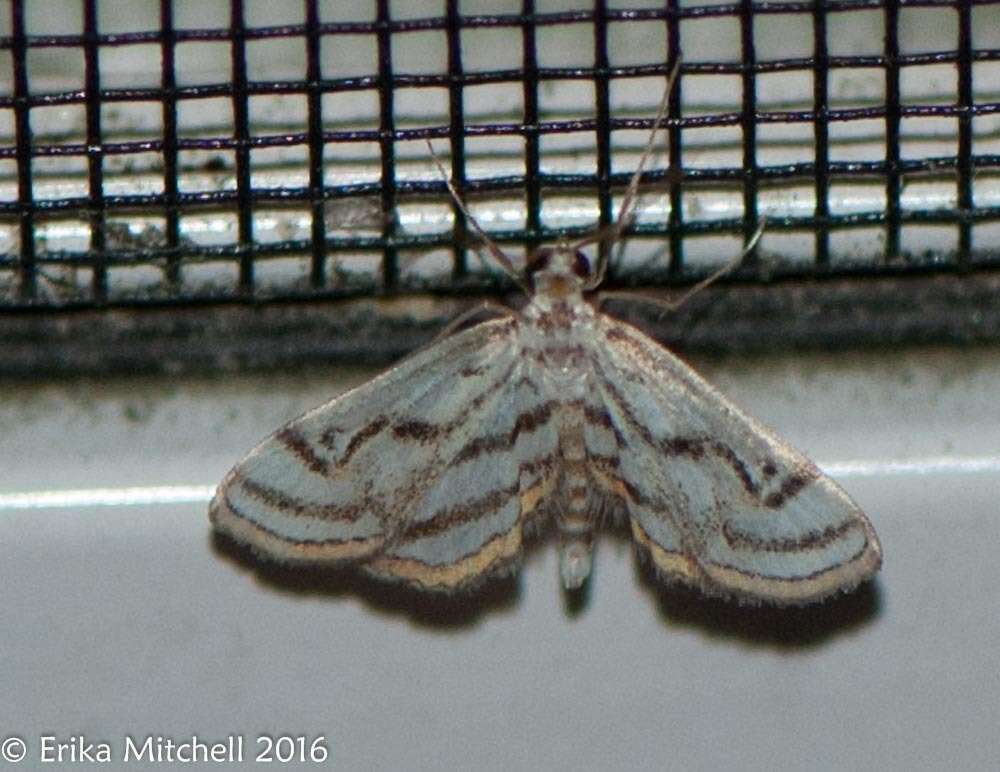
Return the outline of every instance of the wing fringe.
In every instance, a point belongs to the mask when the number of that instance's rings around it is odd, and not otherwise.
[[[296,541],[275,533],[241,515],[231,506],[226,497],[223,482],[209,506],[209,518],[214,530],[241,544],[249,546],[255,554],[282,563],[307,564],[336,564],[353,562],[368,558],[384,546],[386,539],[381,533],[369,537],[344,540],[314,541]]]
[[[842,593],[849,593],[862,583],[872,578],[881,567],[882,557],[880,548],[871,528],[865,524],[866,540],[861,550],[849,560],[803,577],[769,577],[706,561],[702,563],[692,556],[665,549],[654,541],[636,520],[631,518],[632,534],[639,554],[651,562],[660,578],[666,583],[679,582],[692,587],[708,595],[734,599],[742,603],[753,605],[799,606],[821,602]]]

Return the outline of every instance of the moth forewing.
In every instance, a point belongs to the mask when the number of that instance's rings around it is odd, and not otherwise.
[[[620,436],[617,473],[603,478],[624,493],[634,539],[663,575],[686,582],[711,593],[774,603],[808,603],[850,588],[875,574],[881,563],[881,546],[865,514],[838,485],[821,473],[812,462],[727,400],[690,368],[635,328],[602,314],[598,324],[598,341],[592,349],[597,389]]]
[[[287,424],[257,447],[229,473],[218,489],[209,511],[213,527],[265,555],[281,561],[337,564],[363,562],[376,575],[399,578],[429,589],[451,589],[476,580],[517,559],[520,550],[521,496],[541,484],[550,467],[543,462],[555,446],[542,432],[515,432],[519,409],[533,415],[546,409],[526,393],[515,377],[515,319],[488,321],[452,336],[401,363],[384,374]]]

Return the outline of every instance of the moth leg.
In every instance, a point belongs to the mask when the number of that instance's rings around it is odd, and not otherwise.
[[[476,317],[492,315],[498,317],[509,317],[515,314],[510,308],[495,300],[485,300],[464,311],[452,320],[427,344],[422,348],[426,349],[432,347],[441,341],[453,335]]]

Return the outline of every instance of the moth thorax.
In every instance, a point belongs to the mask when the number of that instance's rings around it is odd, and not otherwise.
[[[557,329],[541,337],[540,345],[535,354],[539,369],[539,373],[547,389],[565,399],[579,399],[592,389],[590,364],[583,348],[577,344],[575,337],[579,331],[571,329],[561,330]]]

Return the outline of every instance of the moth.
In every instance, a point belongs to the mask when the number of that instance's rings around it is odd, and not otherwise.
[[[486,578],[517,569],[527,536],[552,523],[557,531],[561,582],[568,591],[581,586],[591,573],[596,531],[608,521],[624,520],[641,555],[648,558],[662,578],[746,602],[804,605],[852,588],[879,571],[882,547],[867,517],[848,495],[803,455],[729,401],[679,359],[636,328],[599,311],[590,295],[603,281],[607,261],[590,262],[582,247],[603,237],[537,250],[521,275],[469,213],[449,181],[453,197],[495,260],[529,294],[526,306],[448,336],[359,387],[286,424],[249,453],[221,482],[209,509],[213,528],[273,560],[290,563],[353,565],[373,577],[404,582],[422,590],[452,592],[474,587]],[[624,196],[613,238],[625,227],[644,164],[667,103],[666,93],[646,149]]]

